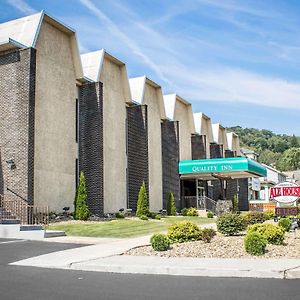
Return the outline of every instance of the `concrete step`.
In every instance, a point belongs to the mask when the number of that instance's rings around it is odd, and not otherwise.
[[[63,231],[50,230],[46,230],[45,233],[44,237],[47,238],[51,238],[55,237],[66,236],[65,232]]]
[[[21,231],[30,231],[39,230],[43,230],[43,227],[40,225],[21,225],[20,230]]]
[[[0,218],[0,224],[2,224],[9,225],[9,224],[13,225],[20,224],[20,220],[16,219],[3,219],[1,220]]]

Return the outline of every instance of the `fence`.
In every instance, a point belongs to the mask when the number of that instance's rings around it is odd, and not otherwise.
[[[49,225],[49,207],[41,207],[30,205],[24,200],[20,199],[16,199],[12,196],[6,196],[0,195],[0,220],[9,219],[15,219],[20,220],[20,224],[38,224]]]

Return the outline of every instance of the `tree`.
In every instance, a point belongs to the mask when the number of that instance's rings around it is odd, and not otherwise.
[[[296,136],[294,134],[290,139],[290,147],[294,148],[295,147],[299,147],[299,142]]]
[[[171,191],[169,194],[169,197],[167,207],[167,215],[174,216],[176,215],[176,209],[174,195]]]
[[[80,175],[79,184],[77,188],[74,204],[75,209],[74,210],[74,219],[79,220],[87,220],[90,214],[88,205],[87,204],[87,196],[84,173],[81,170]]]
[[[300,169],[300,148],[294,148],[291,148],[285,151],[282,157],[279,161],[277,165],[278,168],[283,171],[290,171]]]
[[[147,193],[146,188],[144,180],[140,188],[138,196],[137,208],[136,212],[136,216],[139,217],[143,215],[148,216],[149,214],[149,205]]]

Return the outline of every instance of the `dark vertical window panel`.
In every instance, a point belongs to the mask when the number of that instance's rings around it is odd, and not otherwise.
[[[174,121],[164,120],[161,125],[161,132],[162,154],[162,167],[163,189],[163,208],[166,208],[170,191],[174,194],[175,203],[178,210],[182,208],[180,201],[180,180],[178,167],[179,161],[179,129],[178,122]]]
[[[103,193],[104,179],[104,174],[103,169],[104,165],[103,158],[103,87],[101,82],[95,83],[86,83],[79,87],[79,154],[79,168],[78,172],[83,171],[85,176],[88,199],[88,205],[92,213],[98,215],[103,216],[104,210],[104,197]]]
[[[148,151],[148,132],[147,109],[147,105],[133,105],[127,108],[127,169],[128,207],[134,211],[136,211],[139,190],[144,180],[147,190],[148,197],[149,195],[149,190],[148,186],[149,176]]]

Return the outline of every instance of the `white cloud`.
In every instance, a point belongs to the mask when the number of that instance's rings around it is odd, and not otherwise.
[[[154,62],[150,57],[146,55],[139,45],[132,39],[122,31],[116,23],[115,23],[106,15],[89,0],[80,0],[80,2],[94,14],[107,28],[114,36],[120,39],[126,46],[132,50],[134,54],[138,57],[150,68],[154,71],[161,80],[168,84],[172,84],[169,80],[162,72],[158,65],[154,63]]]
[[[33,14],[37,12],[36,10],[24,1],[22,0],[8,0],[7,2],[12,6],[19,10],[21,12],[27,14]]]
[[[199,101],[203,100],[235,102],[244,102],[271,107],[299,109],[300,105],[300,82],[290,82],[281,78],[269,77],[239,69],[230,68],[206,69],[192,69],[185,70],[181,65],[170,70],[169,74],[176,74],[176,77],[172,78],[180,87],[179,93],[185,98],[189,100]]]

